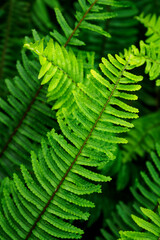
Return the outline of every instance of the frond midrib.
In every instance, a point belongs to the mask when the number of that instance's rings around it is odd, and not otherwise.
[[[10,136],[7,142],[0,153],[0,158],[1,158],[3,154],[4,154],[8,147],[10,142],[11,142],[13,138],[17,132],[18,130],[21,126],[27,115],[31,109],[32,106],[36,100],[36,99],[38,96],[43,86],[41,85],[32,99],[29,105],[28,106],[28,107],[20,120],[18,124],[15,128],[14,130]]]
[[[83,149],[90,137],[101,117],[108,104],[110,100],[113,95],[114,91],[116,90],[117,86],[118,85],[120,80],[123,75],[124,71],[125,71],[128,64],[129,64],[130,58],[131,55],[130,55],[127,62],[126,63],[121,72],[119,77],[116,82],[114,87],[111,92],[106,102],[93,126],[88,135],[84,141],[79,151],[75,157],[75,158],[70,166],[63,177],[55,190],[47,203],[40,214],[39,215],[32,227],[30,231],[25,239],[26,240],[28,240],[32,233],[32,232],[35,228],[38,222],[40,221],[41,217],[45,212],[50,203],[53,199],[56,194],[68,175],[70,171],[76,162],[81,153]]]
[[[152,29],[152,31],[160,37],[160,33],[157,31],[155,29],[152,25],[146,24],[147,27]]]
[[[160,38],[160,32],[156,31],[155,27],[152,26],[154,25],[151,25],[148,21],[146,24],[145,19],[142,19],[142,21],[140,17],[140,21],[142,23],[143,23],[146,28],[150,28],[153,32],[152,34],[157,34]],[[157,23],[156,21],[155,25],[156,27],[156,23]],[[139,17],[138,18],[139,20]],[[150,18],[150,20],[151,20],[151,19]]]
[[[154,59],[150,56],[150,57],[147,55],[143,55],[142,53],[142,56],[140,52],[140,55],[136,56],[137,58],[141,58],[141,57],[145,59],[147,62],[147,60],[153,63],[160,64],[160,58],[159,61],[156,57],[156,60]]]
[[[29,105],[19,122],[10,136],[8,140],[3,148],[0,153],[0,159],[4,153],[7,149],[9,144],[12,140],[12,139],[15,135],[22,124],[31,108],[39,94],[43,86],[41,85],[35,94]],[[2,76],[3,66],[4,58],[5,60],[5,55],[7,47],[9,36],[9,32],[11,25],[11,21],[10,21],[12,14],[13,8],[13,0],[10,0],[10,1],[12,4],[10,4],[10,8],[8,18],[8,31],[6,31],[6,37],[5,46],[2,55],[1,65],[0,72],[0,79]],[[68,39],[64,46],[65,47],[67,46],[74,34],[76,30],[77,30],[81,23],[92,8],[98,0],[96,0],[90,7],[86,12],[83,17],[80,21],[76,27],[73,31],[71,35]],[[77,87],[78,87],[77,83],[62,69],[57,65],[56,66],[53,62],[46,60],[49,62],[51,62],[51,64],[55,66],[67,76],[76,86]],[[46,57],[42,55],[42,57]],[[80,88],[79,89],[82,91]]]
[[[70,36],[69,37],[64,45],[64,47],[66,47],[71,39],[75,33],[77,29],[78,29],[82,22],[85,18],[89,12],[91,10],[98,0],[95,0],[88,9],[85,13],[83,17],[82,18],[74,29]]]
[[[64,72],[64,68],[63,70],[62,68],[58,66],[58,63],[57,65],[52,61],[47,58],[47,57],[42,54],[42,55],[39,56],[43,56],[41,57],[46,58],[48,63],[51,63],[53,66],[58,68],[58,70],[62,71],[65,76],[66,74],[67,78],[69,78],[72,82],[73,83],[75,84],[77,88],[78,88],[80,89],[79,90],[83,91],[79,88],[78,86],[78,85],[70,75],[65,71]]]

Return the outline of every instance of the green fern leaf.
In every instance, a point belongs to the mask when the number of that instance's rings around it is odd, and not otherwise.
[[[112,218],[107,220],[107,224],[111,231],[112,235],[104,229],[102,231],[104,238],[108,240],[121,239],[131,240],[132,239],[152,239],[157,240],[160,235],[160,221],[159,208],[159,204],[160,190],[159,192],[160,180],[159,176],[160,168],[160,160],[159,162],[160,156],[159,152],[160,148],[160,145],[156,144],[158,156],[153,152],[151,153],[152,161],[147,161],[146,166],[147,164],[148,173],[141,172],[141,178],[136,182],[136,186],[131,188],[132,193],[135,199],[132,205],[127,205],[121,202],[117,205],[117,212],[112,214]],[[119,230],[122,230],[118,233],[118,232]]]
[[[73,137],[65,126],[69,124],[69,119],[74,119],[76,125],[72,131],[76,130],[79,123],[82,134],[75,131],[75,142],[78,135],[77,141],[80,143],[79,134],[80,134],[83,142],[85,134],[89,133],[92,128],[92,124],[99,120],[102,117],[99,129],[94,137],[92,135],[93,140],[89,140],[92,148],[94,140],[97,140],[97,150],[109,155],[107,156],[113,158],[112,153],[114,146],[112,150],[111,144],[120,143],[126,143],[125,139],[113,136],[113,133],[122,132],[133,126],[132,124],[122,119],[130,119],[137,118],[138,110],[119,99],[132,100],[136,100],[137,96],[129,93],[141,89],[136,83],[142,80],[142,76],[137,76],[127,71],[128,62],[116,55],[116,58],[108,54],[109,60],[103,58],[102,60],[103,64],[100,64],[101,71],[106,77],[110,79],[109,81],[102,77],[98,72],[91,70],[91,74],[89,75],[83,80],[81,72],[74,54],[69,52],[65,49],[55,44],[50,40],[46,48],[43,51],[43,41],[33,44],[28,44],[25,46],[38,54],[42,67],[40,71],[40,77],[44,76],[41,84],[50,81],[48,92],[49,99],[54,99],[58,98],[58,101],[54,104],[53,108],[60,108],[58,120],[65,135],[73,142],[72,136]],[[70,53],[73,67],[75,66],[75,70],[73,70],[71,76],[70,66],[64,64],[64,58],[69,59],[69,55]],[[58,63],[60,67],[55,65],[57,52],[63,59]],[[70,107],[71,103],[76,105],[75,109],[72,111]],[[108,135],[102,136],[103,133],[101,129],[105,129],[105,135],[108,131]],[[86,127],[85,119],[89,120]],[[71,77],[66,76],[66,72],[70,74]],[[71,112],[70,117],[66,112]],[[66,122],[64,126],[63,118],[64,118]],[[66,110],[61,108],[63,105],[63,108],[69,108]],[[99,143],[101,147],[98,149]],[[72,129],[72,124],[69,125]]]
[[[48,1],[40,0],[36,0],[33,5],[31,13],[31,19],[33,23],[34,27],[35,28],[40,32],[46,34],[47,34],[49,30],[53,29],[53,27],[55,27],[52,22],[49,16],[47,9],[46,2]]]
[[[150,80],[155,80],[158,76],[159,78],[160,72],[159,68],[160,62],[160,56],[159,52],[157,48],[153,42],[149,45],[146,44],[142,41],[140,41],[140,50],[134,46],[133,45],[129,51],[131,50],[132,54],[131,55],[131,61],[132,66],[141,66],[144,64],[146,64],[145,71],[146,74],[149,74]],[[127,54],[128,56],[128,53]]]
[[[42,66],[39,74],[39,78],[43,77],[42,84],[49,83],[48,90],[48,100],[51,101],[56,100],[53,106],[54,109],[58,109],[62,107],[60,106],[66,107],[68,102],[70,106],[73,101],[73,96],[72,92],[75,88],[79,88],[78,83],[85,81],[85,74],[87,74],[87,68],[91,66],[93,67],[94,62],[93,59],[93,55],[88,53],[88,57],[87,61],[91,62],[91,65],[83,66],[83,62],[85,64],[86,60],[84,61],[86,54],[83,57],[81,53],[76,57],[71,48],[68,52],[65,48],[60,46],[58,43],[54,43],[51,38],[47,45],[45,49],[44,46],[43,41],[39,41],[34,44],[30,43],[25,44],[24,46],[33,51],[39,56],[40,63]],[[84,72],[84,66],[85,68],[85,73]]]
[[[0,181],[6,176],[12,176],[13,170],[19,172],[19,166],[21,163],[25,164],[29,169],[31,166],[30,159],[29,161],[30,151],[34,148],[35,150],[41,141],[41,138],[45,136],[48,131],[54,126],[57,130],[58,128],[57,124],[55,120],[55,113],[50,110],[50,104],[46,105],[45,87],[43,88],[41,87],[37,77],[39,70],[40,66],[34,61],[29,61],[29,60],[24,52],[22,53],[23,65],[19,62],[17,64],[17,69],[20,74],[13,79],[15,80],[5,80],[10,93],[8,97],[8,101],[4,101],[3,99],[0,99],[0,107],[1,111],[0,116],[0,128],[1,132],[0,151]]]
[[[146,36],[148,37],[146,41],[146,43],[152,43],[150,42],[154,43],[155,46],[159,46],[160,42],[160,30],[159,32],[160,24],[160,17],[156,18],[158,17],[154,14],[152,16],[151,14],[144,16],[144,13],[143,13],[138,17],[137,18],[147,29]]]
[[[67,222],[65,221],[69,219],[87,219],[89,215],[81,210],[82,207],[94,207],[93,203],[79,196],[81,196],[95,192],[101,192],[100,186],[85,180],[86,179],[94,181],[109,181],[110,178],[88,170],[78,164],[73,165],[73,159],[76,158],[76,148],[70,145],[59,135],[58,135],[53,131],[48,134],[48,141],[44,140],[42,142],[42,146],[37,158],[36,153],[32,153],[32,164],[35,176],[31,177],[25,166],[21,166],[21,170],[23,175],[24,180],[22,181],[15,173],[12,181],[10,181],[8,188],[4,187],[3,191],[1,219],[1,236],[4,237],[8,234],[8,239],[28,239],[32,234],[39,240],[45,233],[46,239],[60,238],[79,239],[83,231]],[[3,213],[8,219],[12,218],[8,225],[6,225],[6,221],[3,217]],[[22,219],[21,225],[18,219]]]
[[[20,56],[20,50],[23,43],[23,39],[25,35],[29,34],[30,29],[29,31],[30,21],[29,14],[31,6],[31,4],[29,1],[21,0],[18,1],[14,0],[10,1],[6,0],[3,8],[4,14],[2,14],[0,21],[0,27],[1,31],[0,36],[0,97],[6,98],[7,91],[4,80],[7,76],[7,78],[11,78],[15,76],[16,70],[15,66],[17,60]],[[2,3],[3,5],[3,0]]]
[[[109,53],[113,54],[121,52],[125,48],[127,48],[131,46],[131,44],[135,44],[135,43],[137,39],[137,34],[138,32],[136,27],[137,25],[137,20],[133,18],[135,17],[133,16],[137,16],[138,11],[133,2],[129,2],[128,6],[122,6],[118,8],[113,6],[106,6],[106,11],[114,12],[117,16],[115,17],[99,23],[102,28],[107,30],[111,35],[111,38],[106,37],[98,34],[94,32],[91,34],[87,34],[87,31],[84,30],[81,34],[86,43],[85,49],[90,50],[94,50],[96,53],[96,58],[98,63],[102,55],[105,56]]]
[[[72,45],[80,46],[85,45],[85,43],[77,38],[78,35],[77,30],[81,29],[87,29],[105,36],[106,37],[111,37],[111,35],[95,22],[98,20],[102,21],[116,17],[117,14],[113,12],[106,12],[104,8],[106,6],[123,7],[127,7],[130,3],[127,1],[122,1],[121,3],[117,1],[104,1],[96,0],[94,1],[78,0],[78,7],[75,16],[77,23],[75,24],[75,28],[73,29],[69,26],[62,14],[58,8],[55,9],[57,20],[61,27],[63,31],[65,36],[64,36],[55,30],[53,30],[55,31],[50,33],[60,44],[65,46],[69,44]]]
[[[132,159],[137,159],[137,156],[142,157],[144,156],[147,151],[148,153],[154,149],[155,142],[159,142],[160,141],[158,132],[160,127],[160,113],[158,110],[158,112],[150,114],[133,121],[134,127],[134,129],[129,132],[126,137],[128,141],[128,145],[124,146],[123,157],[123,161],[124,163],[134,160]]]
[[[43,140],[39,154],[32,153],[33,176],[31,176],[25,166],[20,167],[24,181],[15,174],[12,181],[9,182],[8,194],[3,190],[1,218],[0,224],[3,238],[6,234],[12,239],[18,238],[28,240],[30,237],[40,239],[45,235],[45,239],[58,238],[62,238],[77,239],[81,238],[83,231],[69,223],[65,220],[81,218],[79,219],[84,219],[81,212],[81,207],[93,207],[93,203],[79,196],[101,191],[100,186],[92,183],[92,181],[99,182],[109,181],[110,178],[94,172],[87,167],[102,165],[114,158],[115,147],[117,143],[126,143],[125,139],[117,134],[119,132],[126,132],[128,128],[133,126],[127,119],[137,118],[138,110],[123,101],[132,100],[133,96],[129,92],[139,90],[140,86],[136,83],[142,80],[142,76],[137,76],[127,71],[129,59],[127,61],[117,56],[115,57],[108,55],[109,60],[103,59],[100,65],[101,71],[108,79],[106,79],[93,69],[86,79],[84,85],[82,81],[77,84],[79,88],[71,89],[73,96],[73,105],[70,109],[70,104],[66,102],[66,108],[60,108],[57,113],[58,121],[65,138],[61,135],[59,135],[53,130],[47,134],[49,140]],[[43,42],[27,45],[38,54],[42,65],[40,72],[41,76],[44,75],[43,81],[48,71],[53,79],[55,72],[53,68],[51,72],[50,69],[55,58],[53,44],[50,40],[48,49],[43,50]],[[26,215],[31,217],[29,223],[26,216],[22,224],[21,227],[17,221],[19,215],[25,215],[20,210],[14,215],[9,206],[13,203],[15,194],[17,196],[19,204],[17,206],[19,210],[25,206]],[[58,89],[61,83],[58,79],[58,83],[54,86],[52,90]],[[5,215],[9,220],[12,215],[13,217],[8,226]],[[64,49],[57,45],[60,55]],[[57,207],[61,208],[65,213],[61,211],[57,213]],[[11,201],[9,205],[7,203],[9,195]],[[69,52],[65,51],[66,60]],[[73,215],[72,205],[75,210]],[[62,100],[66,98],[64,93]],[[85,219],[88,217],[85,212]]]

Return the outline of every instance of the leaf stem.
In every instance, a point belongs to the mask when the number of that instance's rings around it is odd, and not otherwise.
[[[64,47],[66,47],[75,33],[78,28],[81,24],[83,20],[84,20],[86,16],[96,3],[98,0],[95,0],[88,9],[85,13],[84,15],[77,25],[74,29],[73,31],[64,45]]]
[[[40,92],[41,88],[42,90],[42,85],[41,85],[38,90],[34,96],[32,100],[28,106],[28,107],[20,120],[18,124],[10,136],[9,140],[7,142],[0,153],[0,159],[8,147],[9,143],[13,140],[12,139],[17,132],[20,127],[22,124],[27,115],[35,101]]]

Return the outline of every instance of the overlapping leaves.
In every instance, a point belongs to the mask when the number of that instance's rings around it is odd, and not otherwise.
[[[141,178],[137,181],[136,186],[131,188],[131,191],[135,199],[134,203],[127,206],[127,205],[121,202],[117,205],[117,212],[112,212],[112,218],[107,220],[106,222],[110,230],[102,230],[102,233],[105,239],[109,240],[120,239],[124,239],[128,240],[135,239],[139,240],[142,239],[152,239],[157,240],[160,235],[160,227],[159,203],[160,193],[159,189],[160,183],[159,173],[160,169],[160,145],[157,144],[157,150],[158,156],[153,152],[151,153],[152,161],[147,161],[146,165],[147,165],[148,172],[141,172]],[[119,230],[122,230],[118,233],[118,232]]]
[[[78,5],[77,10],[75,16],[77,22],[75,24],[75,28],[72,29],[67,22],[58,8],[55,9],[57,20],[61,27],[64,33],[64,35],[61,34],[55,30],[51,34],[61,45],[65,45],[67,44],[79,46],[84,45],[86,44],[81,40],[78,37],[80,29],[86,29],[97,33],[105,36],[106,37],[110,37],[110,34],[101,27],[97,22],[97,20],[99,21],[103,21],[107,19],[110,19],[117,16],[116,11],[111,11],[113,12],[106,11],[105,7],[109,6],[113,6],[117,8],[122,7],[127,7],[131,5],[132,4],[128,1],[108,1],[94,0],[96,1],[88,0],[78,0]],[[78,27],[78,32],[77,30]]]
[[[93,204],[84,197],[78,197],[95,192],[101,192],[100,186],[92,183],[94,181],[96,182],[109,181],[111,178],[99,174],[88,168],[92,166],[98,166],[105,163],[114,158],[114,151],[117,143],[126,143],[125,139],[119,135],[134,126],[125,119],[136,118],[138,110],[124,102],[124,99],[131,100],[137,99],[136,95],[129,92],[139,90],[140,86],[136,83],[142,80],[142,76],[137,76],[127,71],[129,59],[127,61],[116,55],[116,59],[109,54],[109,59],[102,59],[100,66],[102,73],[104,77],[94,70],[87,77],[85,85],[81,82],[77,83],[78,87],[73,89],[69,87],[69,91],[73,94],[72,109],[67,102],[66,95],[63,96],[66,102],[66,108],[60,108],[57,114],[59,124],[64,136],[58,134],[53,130],[47,134],[48,140],[43,140],[38,154],[32,152],[32,159],[33,175],[30,174],[25,166],[20,166],[24,181],[15,174],[12,181],[6,180],[6,185],[3,191],[1,218],[0,225],[3,238],[8,237],[8,239],[31,239],[36,237],[38,239],[52,239],[62,238],[77,239],[81,238],[83,231],[65,220],[88,219],[88,213],[84,213],[81,207],[93,207]],[[53,49],[53,42],[50,42],[43,52],[42,47],[42,42],[33,45],[26,45],[38,53],[42,67],[40,71],[40,77],[44,75],[43,82],[49,71],[51,76],[48,81],[52,82],[55,77],[51,70],[56,60]],[[64,62],[61,71],[66,68]],[[21,225],[19,219],[23,219]],[[61,52],[64,52],[63,46]],[[64,61],[68,59],[66,56]]]
[[[94,55],[89,53],[85,54],[78,53],[77,57],[70,48],[68,52],[64,47],[61,47],[56,41],[55,44],[51,38],[44,49],[44,41],[36,42],[35,44],[29,43],[25,44],[25,47],[35,52],[39,57],[40,63],[42,66],[38,78],[44,77],[43,78],[42,84],[49,83],[47,96],[49,101],[56,100],[53,106],[54,109],[58,109],[62,107],[67,107],[68,103],[70,106],[73,101],[73,97],[72,90],[79,88],[78,83],[86,81],[85,75],[88,73],[88,68],[93,67],[94,63]],[[83,70],[86,69],[86,71]]]
[[[0,35],[0,97],[1,97],[5,98],[7,92],[5,86],[4,80],[7,76],[12,78],[15,74],[16,70],[15,66],[17,58],[21,57],[20,56],[20,47],[22,44],[23,40],[22,40],[26,34],[29,34],[29,30],[30,22],[29,14],[31,6],[31,2],[29,1],[21,0],[17,1],[15,0],[12,0],[8,1],[2,1],[1,7],[0,30],[1,28]]]
[[[148,74],[149,74],[150,80],[154,80],[159,77],[160,73],[160,67],[159,69],[160,63],[160,58],[159,47],[157,50],[157,47],[152,42],[150,45],[146,44],[142,41],[140,41],[140,49],[133,45],[129,50],[129,53],[131,50],[131,58],[130,62],[132,66],[141,66],[144,64],[146,64],[145,69],[145,73]],[[128,52],[127,55],[128,57]]]
[[[159,28],[160,26],[160,17],[157,17],[156,14],[149,14],[145,16],[144,17],[144,13],[143,13],[138,17],[137,18],[147,29],[147,30],[146,34],[147,38],[146,42],[149,43],[154,43],[155,46],[159,46],[160,42],[160,32]]]
[[[128,144],[124,146],[123,157],[123,162],[125,163],[131,161],[133,160],[131,159],[137,159],[139,155],[139,157],[144,157],[145,153],[148,152],[148,153],[154,150],[154,143],[160,141],[159,134],[158,134],[160,126],[160,113],[158,110],[158,112],[147,115],[138,119],[133,122],[134,126],[134,129],[133,129],[128,133],[126,137],[128,141]]]
[[[30,156],[30,151],[37,148],[37,145],[39,145],[42,137],[45,137],[46,133],[54,127],[57,129],[57,124],[55,120],[55,113],[50,109],[50,105],[46,103],[46,87],[42,88],[39,81],[37,77],[40,68],[39,64],[35,61],[29,61],[29,60],[24,52],[22,53],[23,65],[19,62],[17,64],[17,69],[19,73],[19,76],[17,76],[12,80],[6,80],[6,83],[9,90],[10,94],[7,101],[0,99],[0,128],[1,132],[0,145],[0,180],[2,180],[4,176],[12,176],[13,172],[19,171],[19,165],[23,163],[29,168],[31,167]]]

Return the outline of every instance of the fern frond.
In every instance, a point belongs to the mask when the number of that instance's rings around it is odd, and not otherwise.
[[[154,45],[158,47],[160,44],[160,17],[157,17],[156,14],[151,15],[151,14],[144,16],[144,13],[143,13],[138,17],[136,18],[147,28],[146,37],[147,35],[146,43],[152,43],[150,42],[154,43]]]
[[[112,219],[107,219],[107,224],[112,234],[110,232],[103,229],[102,232],[104,239],[111,240],[118,239],[138,239],[136,240],[143,239],[157,239],[160,235],[159,218],[160,218],[158,210],[159,206],[160,190],[159,192],[160,180],[159,176],[160,168],[160,155],[159,153],[160,149],[160,145],[157,144],[157,150],[158,156],[153,152],[151,153],[152,161],[147,161],[146,166],[147,164],[148,173],[141,172],[141,178],[137,181],[136,186],[131,188],[132,193],[135,199],[135,200],[131,206],[129,204],[128,206],[122,202],[116,206],[117,212],[112,214]],[[119,232],[119,234],[118,233],[119,230],[124,230]],[[120,233],[120,238],[119,237]]]
[[[31,13],[31,17],[32,23],[34,27],[35,28],[42,34],[48,34],[48,32],[52,29],[56,27],[53,24],[53,23],[50,18],[49,13],[47,10],[47,5],[51,4],[52,10],[54,5],[55,8],[56,4],[55,5],[56,1],[50,1],[40,0],[36,0],[33,5]],[[59,7],[60,9],[60,5],[58,5]]]
[[[14,0],[7,0],[5,6],[3,15],[1,17],[0,30],[1,28],[0,35],[0,89],[0,96],[4,97],[6,93],[5,89],[4,79],[7,77],[14,77],[16,70],[15,65],[18,58],[19,60],[20,55],[20,51],[23,41],[24,36],[29,33],[29,29],[30,21],[29,14],[31,6],[31,4],[29,1],[21,0],[18,1]]]
[[[61,34],[55,30],[51,34],[60,44],[65,46],[69,44],[72,45],[80,46],[85,45],[85,43],[79,39],[77,38],[79,29],[86,29],[108,37],[110,37],[110,34],[97,24],[97,20],[99,21],[103,21],[107,19],[110,19],[116,16],[116,13],[112,12],[108,12],[103,8],[106,6],[110,6],[121,7],[128,6],[128,1],[121,1],[123,2],[115,1],[109,1],[94,0],[96,1],[88,0],[78,0],[79,5],[78,5],[77,9],[75,16],[77,23],[76,21],[75,27],[73,30],[66,21],[59,9],[55,9],[57,20],[61,27],[64,33],[64,35]]]
[[[144,64],[146,64],[145,69],[145,73],[148,74],[149,74],[150,80],[155,80],[160,74],[160,67],[159,69],[160,63],[160,55],[159,51],[155,45],[154,44],[152,41],[150,45],[145,44],[143,41],[140,41],[140,47],[139,49],[133,45],[128,51],[130,52],[131,50],[131,58],[130,62],[132,66],[141,66]],[[129,53],[126,51],[127,57]]]
[[[124,146],[123,157],[123,162],[125,163],[131,161],[133,160],[131,159],[137,159],[137,156],[141,157],[145,157],[144,156],[147,151],[148,153],[154,149],[154,143],[160,141],[160,138],[158,133],[160,129],[160,111],[157,111],[159,112],[148,114],[150,115],[145,116],[133,121],[134,127],[127,135],[126,137],[128,141],[128,145]]]
[[[124,231],[125,232],[120,231],[120,239],[127,239],[131,240],[132,239],[136,240],[150,239],[154,239],[156,240],[158,236],[158,240],[159,239],[160,233],[160,214],[153,211],[149,209],[144,208],[140,208],[145,217],[148,217],[150,221],[150,222],[147,221],[143,219],[133,215],[132,217],[136,224],[143,229],[143,232],[139,231],[140,232]]]
[[[99,145],[98,141],[103,141],[103,136],[105,139],[102,145],[105,152],[111,153],[111,143],[126,143],[126,140],[122,138],[113,137],[113,134],[125,132],[133,125],[122,118],[129,119],[138,118],[137,114],[138,110],[121,101],[120,99],[134,100],[138,99],[136,95],[129,93],[140,89],[140,85],[136,85],[137,82],[142,80],[142,76],[137,76],[127,72],[128,62],[117,55],[115,59],[112,55],[109,55],[109,60],[103,59],[103,64],[100,64],[101,71],[110,81],[106,80],[97,72],[91,69],[91,74],[85,80],[85,85],[82,76],[82,74],[78,72],[78,66],[74,72],[72,67],[72,72],[76,74],[76,83],[77,87],[75,89],[75,82],[73,85],[73,80],[66,76],[65,72],[60,75],[60,77],[57,77],[57,67],[54,63],[56,61],[56,50],[61,57],[61,61],[59,61],[62,66],[63,63],[63,69],[66,68],[70,69],[70,65],[65,65],[64,56],[64,53],[68,63],[69,61],[67,50],[57,44],[53,44],[51,39],[48,45],[43,51],[43,41],[33,44],[27,44],[26,47],[38,54],[42,65],[39,76],[43,77],[42,84],[50,81],[48,97],[54,100],[60,96],[60,97],[56,103],[56,108],[64,107],[68,108],[66,112],[65,108],[60,111],[59,118],[66,118],[66,124],[72,128],[72,124],[76,125],[72,129],[73,133],[77,128],[79,124],[85,133],[81,134],[75,131],[75,136],[80,134],[83,141],[85,134],[92,129],[92,125],[102,117],[102,122],[100,127],[92,141],[97,141],[97,145]],[[72,102],[76,104],[77,108],[73,110],[73,115],[67,116],[67,112],[72,112],[70,108]],[[73,58],[72,62],[72,66],[77,66],[77,62]],[[66,82],[64,86],[62,85],[64,80],[59,81],[65,77]],[[104,136],[101,135],[103,131],[109,134]],[[89,121],[86,126],[85,119]],[[108,142],[110,147],[110,151],[107,146]],[[73,118],[75,122],[69,122]],[[66,135],[68,130],[64,130]],[[64,129],[65,129],[65,126],[60,126]],[[60,90],[64,88],[64,92]],[[69,136],[66,136],[71,140]],[[58,50],[54,49],[58,48]],[[54,104],[53,108],[55,108]]]
[[[154,41],[149,44],[149,45],[145,43],[142,41],[140,41],[140,46],[139,50],[136,46],[132,45],[128,51],[131,53],[131,60],[130,62],[133,67],[135,65],[136,67],[141,66],[144,64],[146,65],[145,68],[145,73],[149,75],[150,80],[156,80],[156,86],[159,86],[159,79],[157,79],[160,75],[160,70],[159,66],[160,64],[160,60],[159,45],[155,45]],[[128,53],[126,49],[124,55],[126,54],[128,56],[129,53]]]
[[[63,137],[53,131],[48,134],[48,140],[42,140],[42,146],[38,154],[32,153],[32,163],[34,174],[30,175],[26,167],[21,166],[21,170],[23,175],[23,181],[15,173],[12,181],[8,181],[8,189],[5,185],[3,189],[2,207],[0,225],[2,237],[8,239],[24,239],[26,240],[32,238],[41,239],[42,237],[46,239],[58,239],[62,238],[69,239],[77,239],[81,238],[82,230],[65,221],[68,221],[66,220],[87,219],[90,215],[81,208],[92,207],[95,205],[81,196],[95,192],[101,192],[100,185],[96,185],[90,182],[92,181],[107,181],[111,179],[86,169],[80,165],[83,157],[77,158],[77,149],[66,142]],[[23,219],[20,225],[19,219]],[[77,159],[76,164],[74,159]]]
[[[125,7],[113,10],[117,13],[117,17],[110,20],[109,19],[109,23],[108,30],[112,37],[110,38],[106,38],[106,50],[105,54],[109,53],[114,54],[112,53],[117,53],[121,51],[125,48],[129,47],[131,44],[135,44],[135,43],[137,39],[137,33],[138,33],[136,28],[137,24],[137,22],[134,18],[137,14],[137,9],[133,3],[129,3],[131,4],[127,7]],[[112,6],[111,9],[113,9]]]
[[[67,51],[64,47],[61,47],[56,41],[55,44],[51,38],[44,49],[44,45],[43,40],[35,43],[34,44],[30,43],[25,44],[24,46],[34,52],[39,56],[40,64],[42,66],[38,77],[39,79],[43,77],[42,84],[49,84],[47,98],[48,96],[48,101],[55,101],[54,106],[53,104],[53,109],[58,109],[62,107],[67,107],[67,104],[71,105],[73,102],[73,95],[72,90],[79,88],[78,83],[85,81],[85,74],[87,74],[87,70],[89,67],[93,67],[94,63],[94,55],[89,53],[85,54],[78,53],[78,56],[75,55],[71,48]],[[87,62],[85,59],[87,56]],[[88,62],[88,64],[85,63]]]
[[[133,17],[137,15],[137,9],[134,4],[131,3],[128,7],[125,7],[117,9],[111,7],[111,10],[115,11],[117,13],[117,17],[109,20],[107,25],[106,26],[106,27],[111,35],[111,38],[106,38],[102,40],[105,41],[105,45],[102,42],[102,44],[103,48],[105,46],[104,56],[109,53],[113,54],[121,52],[125,48],[129,47],[131,44],[135,44],[137,37],[138,32],[136,26],[137,26],[137,22],[135,18]]]
[[[121,165],[117,178],[117,189],[120,190],[124,189],[127,185],[131,177],[135,175],[135,172],[134,163],[132,165],[133,160],[135,160],[139,159],[140,156],[143,160],[147,152],[149,153],[154,150],[155,146],[155,142],[160,142],[160,138],[159,134],[160,128],[160,111],[157,111],[159,112],[149,114],[133,121],[132,123],[134,124],[134,129],[131,129],[126,135],[126,139],[128,140],[128,144],[123,146],[121,154],[122,154]],[[135,161],[135,165],[137,165],[137,161]]]
[[[6,80],[6,84],[9,90],[10,94],[7,101],[0,99],[0,128],[1,132],[0,151],[0,180],[2,180],[4,176],[12,176],[13,170],[18,171],[20,163],[24,163],[29,169],[31,165],[29,158],[31,149],[36,149],[36,145],[41,142],[41,138],[45,136],[48,131],[54,126],[56,128],[58,127],[55,119],[55,113],[51,111],[50,106],[46,104],[46,87],[42,88],[37,77],[40,68],[39,64],[35,61],[29,61],[29,60],[24,52],[22,53],[23,65],[19,62],[17,64],[17,69],[19,73],[19,76],[17,76],[12,80]]]
[[[3,190],[1,219],[0,223],[2,234],[5,237],[7,233],[9,239],[17,238],[26,240],[30,238],[35,238],[40,239],[45,236],[45,239],[61,238],[74,239],[80,239],[83,231],[65,221],[69,219],[86,219],[89,217],[81,211],[81,207],[93,207],[93,204],[87,200],[77,195],[83,195],[90,194],[94,192],[101,192],[100,186],[92,183],[92,181],[101,182],[110,180],[110,178],[94,172],[88,168],[93,166],[96,167],[109,161],[114,158],[114,151],[117,143],[126,143],[126,139],[117,135],[127,131],[133,125],[125,120],[137,117],[138,110],[128,105],[123,99],[133,100],[137,99],[136,95],[127,93],[141,89],[136,83],[142,80],[142,76],[137,76],[127,71],[129,59],[125,60],[118,56],[114,57],[109,55],[109,60],[102,59],[103,64],[100,64],[101,72],[110,80],[107,80],[97,72],[93,70],[86,80],[85,86],[82,82],[77,83],[78,88],[70,89],[73,95],[73,109],[70,108],[70,104],[66,102],[67,108],[60,108],[57,113],[58,121],[65,138],[61,135],[59,135],[53,130],[47,134],[49,140],[43,140],[41,149],[38,154],[32,153],[32,161],[33,171],[32,178],[26,167],[22,166],[21,169],[24,180],[22,180],[15,174],[7,189]],[[42,42],[34,45],[28,44],[29,47],[38,53],[42,67],[40,71],[40,78],[44,75],[43,82],[47,73],[50,73],[46,82],[56,80],[54,76],[55,72],[51,63],[56,60],[52,40],[49,45],[43,52]],[[59,51],[59,55],[64,52],[66,57],[62,63],[64,68],[68,53],[64,48],[57,45]],[[62,82],[58,82],[54,88],[58,90]],[[19,217],[24,219],[20,227],[18,220]],[[14,206],[19,210],[15,212]],[[25,207],[25,211],[19,211]],[[18,205],[16,202],[15,197],[17,197]],[[64,100],[67,98],[64,93]],[[31,218],[28,222],[28,216]]]

